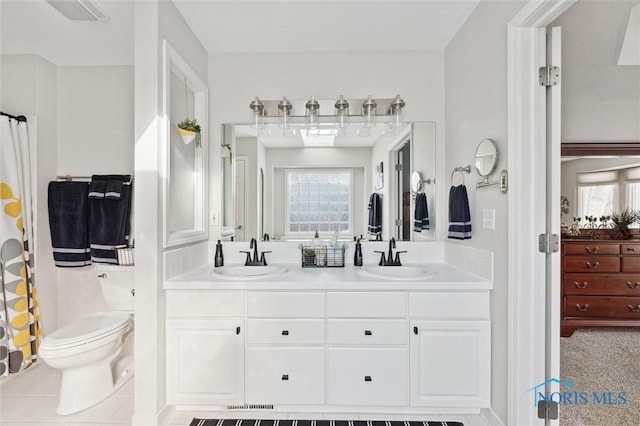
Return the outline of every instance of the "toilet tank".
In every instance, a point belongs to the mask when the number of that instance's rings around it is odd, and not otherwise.
[[[134,312],[134,266],[102,265],[98,265],[98,277],[103,295],[106,303],[110,310],[115,311],[121,311]]]

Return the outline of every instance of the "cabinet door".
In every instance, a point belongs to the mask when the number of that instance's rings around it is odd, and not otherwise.
[[[167,403],[172,404],[196,404],[219,405],[240,404],[244,402],[244,339],[242,333],[244,329],[242,320],[169,320],[167,324]]]
[[[410,393],[411,405],[418,406],[453,407],[490,407],[491,364],[490,357],[490,321],[411,321],[410,353]]]

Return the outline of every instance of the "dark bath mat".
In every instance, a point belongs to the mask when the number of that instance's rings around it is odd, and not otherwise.
[[[355,420],[351,421],[347,420],[274,420],[242,419],[200,419],[194,418],[189,426],[464,426],[462,422],[440,421],[370,421]]]

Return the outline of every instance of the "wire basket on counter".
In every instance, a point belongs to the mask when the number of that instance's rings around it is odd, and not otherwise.
[[[118,265],[127,266],[134,266],[134,248],[125,246],[116,246],[116,250]]]
[[[337,247],[327,247],[329,246],[316,247],[300,245],[301,253],[301,261],[302,267],[345,267],[345,253],[347,245],[345,244]]]

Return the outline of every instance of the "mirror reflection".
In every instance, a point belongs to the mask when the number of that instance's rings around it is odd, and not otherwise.
[[[223,191],[223,223],[222,238],[226,240],[247,241],[254,237],[273,241],[284,240],[309,240],[317,230],[323,239],[351,240],[361,235],[366,239],[375,239],[377,235],[368,233],[371,218],[370,201],[375,194],[382,200],[380,215],[382,226],[380,238],[404,240],[435,238],[435,226],[421,232],[412,232],[415,192],[411,191],[410,171],[415,169],[428,176],[435,176],[435,125],[431,123],[408,123],[390,131],[388,126],[376,125],[369,136],[357,135],[357,128],[347,128],[345,134],[339,136],[329,127],[320,126],[319,136],[308,137],[303,129],[296,129],[293,136],[274,123],[257,128],[247,124],[223,124],[224,144],[230,146],[222,149]],[[433,185],[425,185],[421,191],[428,194],[431,211],[435,212]]]
[[[484,139],[478,144],[475,155],[475,166],[478,174],[483,177],[489,176],[496,166],[498,159],[498,152],[495,143],[490,139]]]

